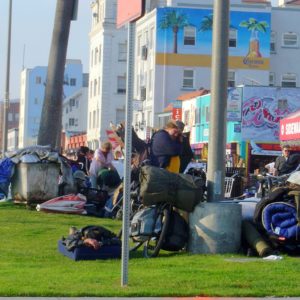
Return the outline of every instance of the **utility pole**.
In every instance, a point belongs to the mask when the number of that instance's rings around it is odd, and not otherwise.
[[[212,63],[211,90],[210,120],[209,135],[208,160],[208,174],[207,178],[208,194],[208,202],[216,202],[222,200],[224,195],[225,156],[226,140],[226,123],[227,101],[227,89],[228,67],[228,48],[229,26],[229,0],[214,0],[213,27]]]
[[[3,130],[2,143],[3,154],[4,156],[5,151],[7,151],[7,146],[8,126],[8,120],[9,100],[9,96],[10,76],[10,64],[11,44],[11,33],[12,13],[12,0],[9,0],[9,11],[8,28],[8,32],[7,51],[6,72],[5,93],[3,109]]]
[[[70,24],[76,14],[78,2],[77,0],[57,0],[55,19],[48,65],[44,102],[43,105],[39,130],[38,137],[38,145],[49,145],[54,149],[60,151],[61,143],[62,115],[63,83],[67,50],[70,27]]]

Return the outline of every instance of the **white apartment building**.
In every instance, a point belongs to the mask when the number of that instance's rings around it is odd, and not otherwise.
[[[75,134],[86,133],[87,129],[87,119],[88,97],[88,86],[89,78],[88,74],[83,74],[83,87],[76,91],[68,97],[65,98],[63,102],[62,121],[63,132],[65,132],[67,136],[71,136]]]
[[[47,67],[43,66],[39,66],[31,69],[24,69],[21,73],[20,102],[19,136],[19,148],[23,148],[29,146],[36,145],[44,97],[47,72]],[[68,97],[75,92],[82,88],[83,76],[81,60],[66,60],[63,91],[64,93],[63,98]]]
[[[116,22],[117,0],[96,0],[91,4],[92,14],[92,27],[90,33],[90,55],[89,78],[88,122],[87,135],[88,146],[94,150],[99,146],[99,142],[107,139],[106,130],[110,129],[110,122],[115,124],[125,120],[125,108],[127,53],[127,28],[116,29]]]

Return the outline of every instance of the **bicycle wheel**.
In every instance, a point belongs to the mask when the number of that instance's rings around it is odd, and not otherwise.
[[[132,238],[132,243],[130,243],[129,251],[132,252],[130,251],[135,251],[139,248],[144,244],[144,241],[140,242],[142,241],[137,241],[133,239],[135,238]],[[122,239],[122,228],[121,228],[118,233],[117,236],[120,239]]]
[[[158,236],[155,236],[151,237],[145,242],[143,254],[144,254],[144,257],[149,258],[157,257],[161,248],[167,233],[170,219],[170,213],[168,209],[164,208],[160,215],[157,217],[162,217],[162,226],[161,231]]]

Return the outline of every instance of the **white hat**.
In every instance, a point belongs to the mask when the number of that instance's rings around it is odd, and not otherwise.
[[[293,183],[299,185],[300,185],[300,171],[295,171],[297,172],[292,173],[287,180],[288,182]]]

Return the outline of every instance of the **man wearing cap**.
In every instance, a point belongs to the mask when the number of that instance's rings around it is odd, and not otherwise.
[[[180,155],[180,168],[179,173],[183,173],[193,157],[193,155],[194,155],[190,145],[189,137],[189,133],[183,133],[185,125],[182,121],[178,120],[176,120],[176,123],[179,130],[179,132],[182,136],[182,152]]]

